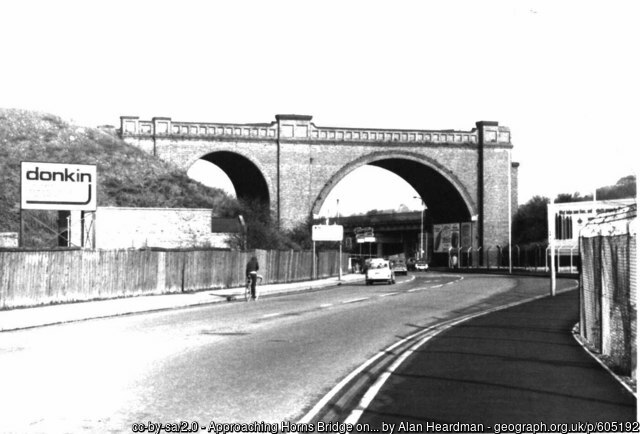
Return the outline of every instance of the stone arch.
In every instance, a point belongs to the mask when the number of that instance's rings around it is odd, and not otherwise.
[[[446,222],[450,217],[454,221],[467,221],[478,214],[476,203],[466,187],[457,176],[436,160],[427,156],[409,152],[385,152],[381,151],[368,154],[349,162],[336,172],[324,186],[317,197],[312,207],[312,214],[318,214],[322,205],[332,189],[348,174],[359,167],[366,165],[374,165],[389,170],[402,178],[412,186],[425,201],[435,222]],[[436,191],[437,187],[443,191]],[[446,208],[450,208],[447,212]]]
[[[207,161],[216,165],[227,174],[236,191],[236,195],[239,199],[258,200],[270,205],[271,199],[272,184],[270,180],[263,170],[261,170],[260,165],[253,157],[241,154],[233,150],[221,149],[216,149],[192,161],[191,165],[199,159]]]

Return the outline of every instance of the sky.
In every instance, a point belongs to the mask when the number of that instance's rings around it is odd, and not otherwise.
[[[0,71],[0,107],[46,111],[85,126],[119,125],[120,115],[133,115],[145,119],[163,115],[179,121],[250,123],[274,122],[276,113],[312,114],[315,125],[344,127],[471,130],[479,120],[493,120],[512,129],[513,160],[520,163],[518,200],[522,204],[535,195],[554,197],[559,193],[589,193],[596,187],[614,184],[620,177],[637,172],[640,58],[638,54],[640,2],[634,1],[333,1],[132,1],[6,0],[0,3],[0,37],[3,59]],[[355,171],[333,191],[324,208],[326,212],[356,213],[359,207],[370,207],[358,184],[380,182],[390,193],[375,199],[375,208],[395,207],[400,203],[419,209],[419,201],[397,181],[366,168]]]

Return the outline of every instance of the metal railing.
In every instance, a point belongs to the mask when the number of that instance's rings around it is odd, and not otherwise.
[[[509,247],[504,245],[471,247],[450,247],[447,252],[447,267],[452,269],[456,268],[465,269],[507,269],[511,268],[517,271],[542,272],[550,272],[550,248],[545,244],[533,244],[525,246],[511,245],[511,261],[509,261]],[[556,268],[559,272],[577,274],[580,270],[580,263],[578,247],[573,246],[556,247],[554,258]]]

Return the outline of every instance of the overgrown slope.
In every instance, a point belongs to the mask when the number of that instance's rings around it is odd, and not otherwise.
[[[19,232],[20,186],[20,161],[33,161],[87,164],[96,164],[98,168],[98,206],[217,208],[231,200],[221,190],[209,188],[187,177],[186,173],[124,142],[108,132],[98,129],[73,125],[54,115],[36,112],[11,109],[0,109],[0,232]]]

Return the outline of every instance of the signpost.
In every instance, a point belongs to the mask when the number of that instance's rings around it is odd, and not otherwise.
[[[24,224],[22,210],[91,211],[95,211],[97,207],[97,165],[91,165],[39,162],[28,162],[22,161],[21,166],[20,190],[21,194],[20,221],[20,246],[24,244]]]
[[[317,278],[315,247],[316,241],[340,241],[339,250],[339,280],[341,280],[342,272],[342,242],[344,235],[344,229],[342,225],[312,225],[313,257],[313,279]]]
[[[95,211],[97,206],[96,191],[97,170],[95,165],[87,165],[33,162],[21,162],[21,209],[52,210],[72,210]]]

